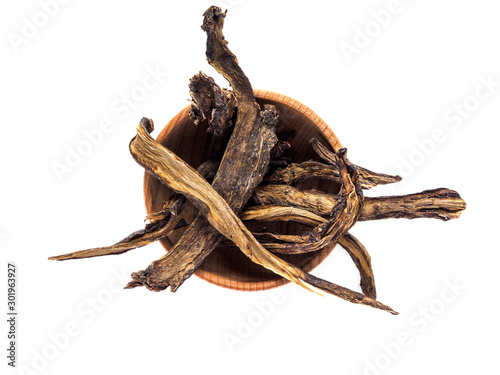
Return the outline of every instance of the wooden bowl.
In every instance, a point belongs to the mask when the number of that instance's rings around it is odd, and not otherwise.
[[[295,163],[312,159],[316,156],[309,142],[313,136],[325,145],[329,145],[335,150],[341,149],[341,144],[333,132],[323,120],[309,108],[297,101],[287,96],[264,90],[255,90],[256,99],[260,105],[273,104],[279,112],[278,134],[294,131],[295,135],[290,142],[292,146],[284,155],[292,158]],[[250,261],[238,248],[221,245],[208,256],[196,272],[197,276],[216,285],[236,290],[247,291],[258,291],[277,287],[289,283],[286,279]],[[189,105],[176,115],[165,127],[157,137],[157,141],[171,150],[196,169],[202,161],[203,151],[206,138],[206,127],[201,124],[197,126],[189,119]],[[147,213],[160,211],[165,201],[173,192],[146,171],[144,181],[144,194]],[[308,272],[321,263],[330,254],[335,244],[316,252],[296,255],[280,255],[280,257]],[[292,234],[301,233],[308,228],[300,224],[288,222],[264,223],[267,229],[281,233]],[[312,179],[301,184],[300,188],[312,188],[335,194],[339,188],[338,184],[318,179]],[[184,230],[180,229],[161,241],[163,247],[168,251],[180,237]],[[189,224],[198,212],[189,202],[182,213],[183,217]],[[262,227],[255,223],[246,223],[250,229],[257,230]]]

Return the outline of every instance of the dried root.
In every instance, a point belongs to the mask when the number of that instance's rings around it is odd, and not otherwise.
[[[223,241],[236,247],[252,261],[309,290],[316,288],[351,302],[366,305],[395,314],[394,310],[378,301],[370,256],[364,245],[349,232],[356,222],[392,218],[436,218],[445,221],[459,217],[466,205],[457,192],[444,188],[424,191],[420,193],[386,197],[365,197],[362,190],[400,181],[401,177],[378,173],[350,163],[343,148],[335,153],[315,139],[311,139],[311,146],[317,154],[317,159],[296,163],[285,153],[291,146],[288,139],[278,140],[275,130],[279,114],[273,106],[265,105],[262,109],[256,102],[250,82],[238,64],[236,57],[228,48],[222,30],[226,13],[216,7],[211,7],[205,12],[202,28],[207,34],[206,54],[208,62],[229,81],[232,90],[220,88],[212,78],[201,72],[192,77],[189,84],[191,100],[190,116],[195,126],[206,126],[209,141],[203,147],[204,161],[196,171],[173,153],[150,137],[155,124],[143,117],[129,146],[133,159],[176,193],[165,204],[161,211],[149,214],[145,228],[133,233],[113,246],[85,250],[48,258],[54,260],[77,259],[120,254],[163,238],[182,226],[188,227],[169,252],[148,266],[145,270],[133,273],[127,288],[142,286],[154,291],[168,289],[174,291],[197,270],[207,256]],[[360,274],[360,293],[316,277],[282,259],[280,254],[299,254],[317,251],[339,243],[350,255]],[[309,227],[301,234],[275,233],[270,231],[252,232],[244,223],[251,222],[293,221]],[[298,188],[301,183],[313,177],[329,181],[341,187],[336,194]],[[187,199],[199,210],[191,224],[179,218]]]

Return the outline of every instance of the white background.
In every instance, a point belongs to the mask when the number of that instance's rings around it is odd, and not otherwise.
[[[153,117],[158,129],[187,104],[189,78],[201,69],[227,87],[227,83],[205,62],[205,35],[200,27],[208,2],[112,1],[71,1],[46,13],[38,1],[2,2],[0,12],[1,38],[0,83],[1,121],[0,154],[2,183],[0,229],[1,251],[0,300],[6,310],[6,262],[18,264],[18,366],[23,366],[19,373],[75,374],[194,373],[243,374],[272,373],[350,374],[493,373],[497,365],[499,324],[496,293],[498,266],[497,139],[500,116],[500,8],[495,1],[460,1],[402,0],[382,27],[374,14],[387,14],[389,1],[283,2],[224,0],[217,3],[228,9],[224,33],[254,87],[284,93],[313,108],[333,129],[355,163],[380,172],[401,173],[403,161],[413,160],[413,169],[398,185],[374,188],[367,196],[411,193],[444,186],[457,190],[469,205],[460,219],[447,222],[432,220],[391,220],[359,223],[351,230],[371,252],[379,299],[400,312],[399,317],[330,296],[320,297],[289,286],[272,291],[248,293],[226,290],[192,277],[176,292],[151,293],[144,288],[121,291],[133,271],[141,270],[164,253],[159,243],[119,256],[64,262],[49,262],[47,256],[113,243],[143,225],[142,170],[129,156],[128,143],[141,116]],[[359,275],[345,251],[338,249],[313,273],[357,291]],[[84,131],[95,129],[108,118],[113,129],[60,180],[52,167],[85,140]],[[141,85],[150,68],[170,73],[127,114],[118,111],[112,104]],[[0,339],[2,372],[18,373],[6,366],[7,326],[4,322]],[[465,102],[469,110],[453,124],[442,117]],[[441,128],[445,141],[428,143],[426,156],[417,146]],[[497,87],[479,88],[482,99],[473,98],[479,85],[489,78]],[[23,36],[26,22],[37,22],[40,26]],[[348,59],[342,49],[348,44],[358,49]],[[266,305],[270,312],[264,317],[255,304]],[[71,338],[64,338],[68,324],[73,329]],[[359,34],[367,29],[371,36],[363,41]],[[459,284],[453,294],[448,285]]]

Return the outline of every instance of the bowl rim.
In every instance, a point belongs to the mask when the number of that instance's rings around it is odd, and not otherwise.
[[[333,131],[313,110],[300,102],[286,95],[267,90],[255,89],[254,94],[257,99],[275,101],[292,108],[305,116],[316,126],[333,148],[336,151],[343,147]],[[280,278],[275,280],[255,281],[238,281],[227,279],[222,275],[215,275],[203,269],[199,268],[194,272],[196,276],[212,284],[229,289],[241,291],[259,291],[271,289],[288,284],[290,281],[284,278]],[[161,143],[177,123],[189,116],[190,104],[173,117],[161,131],[157,136],[156,140]],[[318,251],[316,256],[308,263],[303,267],[303,271],[310,272],[326,259],[336,246],[336,242]],[[155,178],[146,171],[144,175],[143,188],[144,200],[147,214],[151,214],[154,210],[148,199],[148,191],[151,179]],[[165,242],[171,241],[160,241],[163,248],[168,252],[170,248]]]

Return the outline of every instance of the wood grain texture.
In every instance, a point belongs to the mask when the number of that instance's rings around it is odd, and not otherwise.
[[[218,232],[236,244],[246,256],[256,263],[312,291],[300,280],[301,276],[295,268],[287,267],[287,263],[270,253],[260,245],[241,221],[225,199],[219,195],[209,183],[191,167],[169,150],[163,147],[153,140],[143,126],[139,125],[137,135],[130,144],[130,150],[134,158],[138,163],[160,179],[174,190],[186,196],[197,208],[200,212]],[[134,279],[127,287],[132,287],[141,284],[156,291],[158,284],[163,290],[162,279],[159,283],[148,274],[145,278],[142,274],[136,273],[132,275]]]
[[[237,102],[237,108],[233,131],[225,148],[219,167],[211,186],[237,215],[247,202],[255,188],[260,184],[269,166],[271,151],[277,143],[276,128],[279,115],[273,105],[266,104],[261,107],[256,101],[250,82],[239,65],[236,57],[229,48],[223,33],[225,13],[219,7],[211,6],[204,12],[202,28],[207,34],[206,51],[207,62],[230,83]],[[169,252],[161,258],[151,263],[146,269],[132,274],[137,286],[141,284],[152,290],[158,291],[168,288],[174,293],[184,281],[191,276],[212,252],[221,244],[223,237],[207,220],[206,215],[198,214]],[[209,86],[213,86],[210,81],[205,81]]]
[[[307,289],[313,291],[307,284],[350,302],[369,306],[394,314],[399,314],[388,306],[376,300],[371,296],[367,296],[310,274],[292,265],[266,250],[257,240],[241,221],[225,199],[219,195],[213,187],[191,167],[169,150],[153,140],[148,134],[150,130],[145,126],[139,124],[137,136],[130,142],[130,151],[136,161],[172,189],[186,196],[217,231],[233,243],[249,258],[254,262]],[[335,220],[334,225],[340,225],[339,236],[342,236],[356,219],[362,202],[362,195],[358,180],[357,169],[350,164],[345,156],[345,149],[340,149],[337,153],[337,162],[342,180],[342,188],[339,194],[341,203],[336,209],[340,215],[332,213],[332,218],[345,217],[345,219]],[[132,274],[132,280],[125,288],[133,288],[139,286],[145,286],[154,291],[165,289],[164,280],[161,273],[159,279],[154,273],[140,272]],[[169,280],[166,286],[172,286]],[[325,230],[330,230],[330,224]]]
[[[297,162],[302,162],[314,158],[316,154],[309,144],[310,138],[316,138],[324,144],[330,145],[332,150],[337,150],[342,147],[340,142],[334,133],[320,117],[305,105],[285,95],[263,90],[253,90],[257,103],[262,107],[266,104],[274,105],[279,113],[277,133],[295,132],[295,136],[289,141],[292,147],[285,152]],[[229,246],[219,245],[204,261],[195,273],[199,277],[216,285],[232,289],[246,291],[255,291],[273,288],[286,284],[288,281],[253,263],[240,252]],[[201,124],[196,126],[189,117],[189,106],[178,113],[162,130],[156,140],[174,152],[194,168],[198,167],[203,158],[204,146],[207,142],[206,128]],[[148,173],[145,173],[144,184],[144,195],[147,214],[161,211],[164,202],[173,192]],[[285,260],[309,272],[322,262],[335,247],[331,246],[314,253],[294,255],[279,255]],[[307,189],[315,189],[332,194],[337,193],[340,185],[325,180],[311,179],[300,185]],[[273,231],[292,234],[301,233],[305,226],[292,222],[276,222],[266,223],[266,227]],[[167,252],[180,237],[183,231],[182,227],[168,237],[160,240]],[[198,211],[188,202],[181,217],[189,223],[193,220]],[[250,226],[252,230],[259,228]]]

